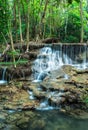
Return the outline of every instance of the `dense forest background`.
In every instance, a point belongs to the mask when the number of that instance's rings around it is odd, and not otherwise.
[[[15,42],[13,43],[22,42],[27,42],[27,43],[32,40],[37,41],[41,40],[40,39],[50,38],[52,37],[57,38],[61,41],[59,42],[87,42],[88,38],[88,0],[0,0],[0,42],[1,44],[10,42],[11,41]]]

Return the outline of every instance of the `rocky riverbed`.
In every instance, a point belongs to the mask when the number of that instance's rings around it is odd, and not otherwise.
[[[88,70],[82,71],[77,70],[74,68],[70,66],[63,66],[64,72],[67,72],[67,74],[69,78],[67,79],[64,78],[64,74],[62,77],[62,72],[60,77],[60,73],[53,72],[55,76],[51,80],[51,77],[46,77],[43,81],[43,82],[38,83],[34,83],[30,81],[28,81],[28,79],[23,80],[23,79],[11,81],[8,84],[0,86],[0,129],[7,130],[13,130],[11,129],[18,130],[30,130],[30,129],[34,130],[35,128],[42,129],[48,129],[46,126],[46,116],[44,119],[44,114],[42,118],[41,115],[41,111],[38,115],[37,111],[48,110],[50,110],[45,113],[49,113],[49,111],[52,111],[52,114],[48,115],[47,119],[50,115],[54,114],[53,118],[56,112],[55,111],[65,114],[65,115],[67,119],[69,114],[70,115],[76,119],[83,119],[87,120],[88,118],[88,107],[87,103],[88,97]],[[63,130],[63,128],[64,127],[68,129],[70,128],[64,124],[66,126],[59,126],[57,127],[62,127],[62,129]],[[61,120],[61,116],[60,119],[58,120]],[[44,102],[47,101],[47,103]],[[41,120],[38,119],[40,118]]]
[[[46,124],[43,120],[37,122],[35,119],[33,127],[32,124],[30,124],[34,119],[32,118],[36,118],[36,111],[45,110],[51,110],[51,111],[55,110],[64,114],[71,115],[77,119],[88,119],[88,69],[82,70],[78,70],[74,67],[70,65],[64,65],[59,69],[51,71],[48,75],[44,77],[42,82],[33,82],[31,74],[32,72],[31,66],[32,64],[31,58],[32,60],[37,57],[38,51],[35,52],[25,53],[26,54],[21,56],[27,58],[25,59],[30,59],[28,63],[21,66],[19,65],[18,64],[17,68],[9,67],[8,66],[5,77],[8,81],[8,77],[12,77],[7,83],[3,85],[2,83],[0,86],[0,129],[7,130],[25,130],[40,129],[40,130],[45,128]],[[0,70],[0,75],[2,75],[2,66]],[[27,126],[29,122],[30,126]],[[32,48],[35,49],[36,47]]]
[[[87,111],[87,105],[88,87],[88,70],[82,71],[77,70],[74,68],[70,66],[63,66],[64,72],[67,72],[68,78],[69,79],[65,79],[64,76],[64,74],[60,76],[60,73],[52,72],[57,74],[52,78],[47,76],[43,81],[38,83],[32,82],[27,79],[20,79],[12,81],[4,85],[1,85],[0,88],[0,100],[1,104],[0,106],[0,110],[34,110],[41,107],[40,106],[40,105],[42,101],[46,100],[48,101],[48,105],[54,107],[60,107],[66,111],[70,112],[71,109],[79,109]],[[44,107],[43,105],[42,107]],[[45,107],[47,107],[46,105]]]

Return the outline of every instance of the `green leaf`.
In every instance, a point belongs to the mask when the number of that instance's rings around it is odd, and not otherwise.
[[[20,60],[15,62],[16,63],[12,62],[0,62],[0,65],[8,65],[6,66],[11,65],[17,64],[16,65],[20,64],[24,64],[28,62],[28,60],[24,59]]]

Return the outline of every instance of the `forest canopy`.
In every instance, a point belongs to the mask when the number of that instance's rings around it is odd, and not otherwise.
[[[14,42],[14,43],[19,42],[27,41],[28,42],[31,40],[36,40],[54,37],[54,38],[58,38],[60,41],[61,42],[87,42],[88,38],[88,0],[4,0],[0,0],[0,42],[1,44],[10,42],[11,38],[10,38],[11,36]]]

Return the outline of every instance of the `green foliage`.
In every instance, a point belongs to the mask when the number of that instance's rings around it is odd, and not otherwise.
[[[26,59],[21,58],[21,54],[19,49],[17,49],[13,51],[11,50],[7,51],[5,55],[7,55],[7,57],[10,57],[10,61],[0,62],[0,65],[4,65],[7,66],[12,65],[16,65],[16,66],[21,64],[25,64],[29,61]],[[12,59],[13,55],[15,57],[15,61],[13,63]]]
[[[6,37],[8,37],[7,34],[8,23],[9,15],[8,4],[8,0],[3,0],[5,1],[1,0],[0,1],[0,42],[4,42],[2,41],[6,42],[5,41],[3,37],[4,34],[4,37],[8,38]]]
[[[72,4],[72,3],[74,0],[67,0],[68,3],[71,4]],[[80,0],[76,0],[74,1],[79,2],[80,2]]]
[[[83,102],[88,104],[88,95],[84,95],[83,100]]]
[[[19,56],[20,52],[20,50],[15,50],[13,51],[9,51],[7,54],[11,56],[14,55],[15,56]]]
[[[0,65],[6,65],[4,66],[14,65],[25,64],[29,61],[25,59],[21,59],[15,62],[16,63],[12,62],[0,62]]]
[[[23,38],[24,40],[26,39],[27,29],[27,22],[28,4],[29,6],[29,27],[30,25],[29,33],[30,39],[36,39],[40,25],[46,1],[44,0],[43,1],[39,0],[32,0],[28,1],[24,0],[12,0],[14,1],[6,0],[0,0],[0,43],[6,42],[5,41],[4,37],[6,38],[7,42],[9,42],[8,29],[8,27],[11,28],[12,33],[14,42],[18,41],[20,40],[19,17],[19,11],[20,11],[22,26],[21,24]],[[81,27],[79,6],[80,4],[80,0],[69,0],[65,1],[59,0],[49,0],[48,3],[44,19],[43,18],[42,31],[42,38],[51,37],[60,37],[60,40],[63,42],[79,42],[80,40],[80,29]],[[86,2],[87,1],[82,1],[83,7],[84,31],[84,41],[87,41],[88,37],[88,22],[87,24],[88,18],[88,6]],[[68,21],[67,19],[68,17]],[[67,24],[66,22],[67,20]],[[13,53],[15,53],[14,51]]]
[[[88,98],[87,98],[83,101],[86,103],[88,103]]]
[[[80,42],[80,37],[81,39],[80,35],[81,37],[80,33],[81,35],[81,26],[80,15],[79,8],[79,4],[75,2],[73,2],[69,7],[69,9],[67,13],[68,14],[64,16],[66,17],[64,22],[62,26],[60,28],[62,42],[70,42],[68,43],[73,42],[73,43],[76,42],[74,43]],[[86,25],[84,21],[84,30],[86,30],[87,29],[88,31],[88,28],[85,28],[85,24]],[[86,39],[84,39],[86,42],[87,37]],[[85,36],[87,36],[86,33]]]

